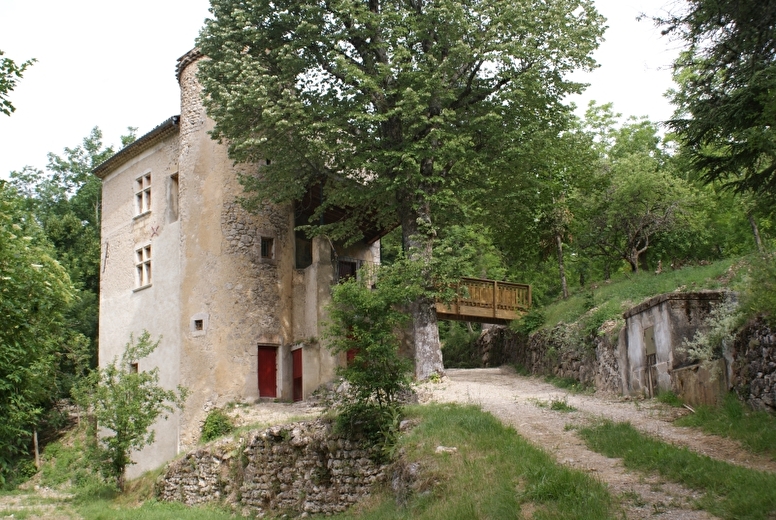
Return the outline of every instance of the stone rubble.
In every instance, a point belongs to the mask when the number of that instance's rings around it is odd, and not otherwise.
[[[305,517],[316,514],[329,515],[341,512],[368,496],[376,485],[387,480],[389,465],[377,463],[378,448],[366,449],[359,443],[331,433],[331,424],[319,420],[271,427],[267,430],[251,432],[238,441],[230,439],[220,440],[201,447],[172,462],[157,483],[157,495],[160,500],[182,502],[190,506],[210,502],[226,502],[245,515],[286,514],[292,517]]]

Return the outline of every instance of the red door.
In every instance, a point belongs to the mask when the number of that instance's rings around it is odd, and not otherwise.
[[[293,401],[301,401],[303,398],[302,371],[302,348],[292,351],[292,361],[293,383]]]
[[[274,398],[278,396],[276,392],[277,386],[276,376],[277,374],[277,347],[263,346],[258,346],[258,377],[259,393],[260,397],[269,397]]]

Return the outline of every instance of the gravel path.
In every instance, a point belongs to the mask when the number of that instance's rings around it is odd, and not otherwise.
[[[452,402],[477,405],[513,427],[524,437],[554,456],[558,462],[589,473],[608,485],[612,493],[621,497],[627,518],[708,519],[713,515],[692,508],[692,501],[698,494],[681,486],[663,481],[659,476],[647,476],[625,469],[618,459],[611,459],[589,450],[570,426],[581,426],[597,418],[606,418],[616,421],[628,421],[636,428],[668,442],[682,446],[717,459],[759,470],[776,471],[776,462],[744,451],[736,442],[703,434],[691,429],[672,426],[671,422],[688,411],[667,406],[652,400],[630,400],[619,397],[603,397],[596,395],[570,394],[536,378],[519,376],[510,367],[491,369],[448,370],[441,382],[422,385],[419,391],[421,402]],[[547,404],[560,399],[577,410],[573,412],[551,411]]]

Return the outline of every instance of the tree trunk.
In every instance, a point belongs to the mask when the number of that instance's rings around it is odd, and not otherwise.
[[[555,236],[555,240],[557,249],[558,260],[559,274],[561,283],[563,300],[568,299],[569,295],[565,271],[564,262],[562,243],[562,238],[560,234],[556,232]]]
[[[747,217],[751,226],[755,241],[757,249],[759,253],[763,253],[764,249],[762,241],[759,233],[759,229],[751,211],[747,212]]]
[[[412,319],[412,339],[414,343],[415,377],[419,381],[425,380],[434,374],[443,374],[444,372],[435,305],[434,301],[427,297],[419,297],[409,305]],[[405,198],[402,205],[402,214],[401,218],[403,241],[408,259],[414,262],[419,262],[422,266],[422,275],[424,280],[431,281],[430,267],[432,258],[433,236],[431,225],[430,205],[424,201],[419,201],[414,205]]]

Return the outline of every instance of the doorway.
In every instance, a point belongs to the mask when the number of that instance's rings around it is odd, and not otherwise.
[[[300,348],[292,351],[292,368],[293,390],[293,401],[295,402],[303,400],[302,357],[302,349]]]
[[[260,346],[258,348],[258,377],[259,397],[277,398],[277,346]]]

